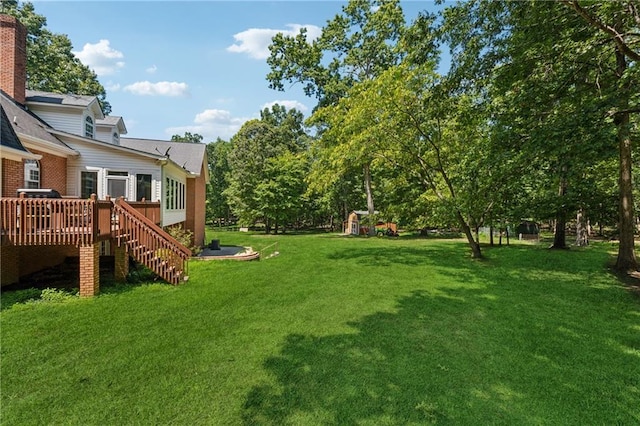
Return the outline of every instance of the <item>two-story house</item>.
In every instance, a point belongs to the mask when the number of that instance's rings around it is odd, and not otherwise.
[[[166,261],[157,257],[139,242],[127,242],[128,234],[123,228],[126,222],[124,216],[118,223],[116,213],[111,213],[112,222],[97,228],[98,212],[116,204],[99,201],[121,199],[120,215],[128,215],[130,206],[146,213],[146,223],[136,225],[163,238],[167,236],[161,231],[151,230],[150,226],[180,225],[194,233],[194,245],[204,245],[205,190],[208,170],[205,145],[145,140],[130,140],[123,144],[123,136],[127,131],[123,118],[114,116],[104,116],[96,97],[26,90],[26,30],[15,18],[0,14],[0,105],[2,109],[2,139],[0,143],[0,196],[3,200],[2,249],[0,279],[3,285],[17,281],[19,277],[62,260],[67,256],[79,254],[82,265],[82,247],[91,244],[92,258],[97,253],[116,251],[116,256],[136,255],[135,248],[166,269]],[[87,203],[82,208],[84,212],[90,211],[97,216],[83,221],[92,223],[91,236],[88,240],[78,237],[64,239],[61,235],[67,232],[80,232],[68,226],[71,218],[57,219],[63,225],[58,229],[45,229],[54,219],[78,208],[69,206],[73,199]],[[8,199],[17,196],[20,189],[39,189],[52,189],[63,197],[62,201],[48,201],[47,210],[34,200],[30,206],[11,204]],[[47,213],[47,222],[30,222],[30,229],[22,223],[30,210]],[[99,284],[93,276],[84,294],[96,293]],[[165,275],[173,282],[176,275],[184,276],[184,272]],[[30,231],[30,236],[21,235],[19,241],[17,235]],[[100,261],[93,259],[90,268]],[[81,273],[81,295],[83,290]],[[103,220],[110,219],[103,214]],[[51,214],[56,209],[57,215]]]

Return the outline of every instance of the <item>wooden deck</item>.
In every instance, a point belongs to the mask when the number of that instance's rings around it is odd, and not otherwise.
[[[114,203],[110,200],[97,200],[95,196],[89,199],[73,199],[17,198],[0,198],[0,233],[3,245],[89,245],[112,238],[114,234],[118,229],[118,218],[113,213]],[[138,202],[132,206],[135,210],[141,213],[157,226],[160,221],[160,203]]]
[[[172,284],[179,284],[187,279],[187,261],[192,255],[191,251],[167,233],[159,226],[160,218],[160,203],[128,203],[122,198],[115,200],[98,200],[94,194],[90,199],[28,198],[24,196],[17,198],[0,198],[0,238],[3,246],[78,246],[81,266],[80,291],[81,295],[90,296],[97,293],[99,286],[99,243],[108,239],[115,244],[115,257],[121,260],[120,267],[116,264],[116,271],[121,279],[126,277],[129,256],[153,270],[156,274]],[[83,270],[92,271],[84,275]]]

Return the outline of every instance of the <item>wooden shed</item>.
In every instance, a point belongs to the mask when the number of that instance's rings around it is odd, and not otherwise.
[[[349,235],[358,235],[367,233],[368,228],[364,226],[361,223],[365,217],[369,214],[367,210],[362,210],[358,211],[354,210],[349,214],[347,219],[343,223],[343,233]],[[375,210],[374,214],[379,214],[379,212]]]

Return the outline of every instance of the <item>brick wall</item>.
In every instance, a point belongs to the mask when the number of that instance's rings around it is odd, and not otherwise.
[[[24,166],[22,162],[18,161],[14,161],[6,159],[2,159],[2,196],[7,197],[15,197],[18,189],[24,187]]]
[[[39,161],[40,165],[40,188],[54,189],[62,195],[67,195],[67,158],[61,157],[31,149],[31,152],[42,155],[42,159]]]
[[[62,195],[67,195],[67,159],[31,149],[31,152],[42,155],[42,159],[39,160],[40,168],[40,188],[54,189]],[[25,187],[24,174],[24,163],[6,159],[2,159],[2,196],[11,197],[15,197],[17,189]]]
[[[194,245],[199,246],[204,246],[205,234],[206,206],[206,183],[203,171],[198,178],[192,179],[187,179],[187,196],[186,215],[185,228],[194,233]]]
[[[114,249],[114,274],[115,280],[121,282],[125,282],[127,277],[129,273],[129,255],[125,247],[121,246],[120,247],[116,246]]]
[[[99,264],[100,244],[92,244],[94,245],[82,246],[80,248],[80,277],[79,281],[80,295],[82,297],[90,297],[99,294]]]
[[[26,38],[27,32],[25,27],[12,16],[0,14],[0,88],[21,104],[25,104],[26,74]]]

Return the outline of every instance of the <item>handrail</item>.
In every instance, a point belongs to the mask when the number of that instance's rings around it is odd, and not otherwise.
[[[23,195],[15,198],[0,197],[0,235],[2,244],[21,245],[71,245],[82,246],[113,238],[120,244],[124,241],[134,258],[143,263],[167,281],[177,285],[181,278],[185,279],[187,260],[192,255],[191,251],[157,225],[154,221],[145,216],[145,212],[141,212],[121,198],[112,203],[110,199],[100,200],[94,195],[87,199],[53,198],[28,198]]]
[[[192,256],[191,250],[186,247],[165,231],[148,218],[132,207],[131,208],[130,204],[121,197],[116,200],[115,205],[119,206],[142,222],[148,226],[165,239],[171,242],[175,245],[188,257]]]
[[[174,284],[178,284],[182,278],[186,279],[186,274],[187,259],[192,255],[191,251],[151,221],[121,198],[116,201],[114,208],[117,223],[115,237],[119,245],[125,245],[133,258],[151,269],[165,280]]]

